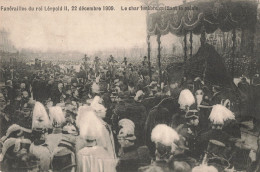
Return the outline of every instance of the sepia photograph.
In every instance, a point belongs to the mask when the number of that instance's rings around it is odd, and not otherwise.
[[[260,9],[259,0],[22,0],[0,0],[0,172],[260,172]]]

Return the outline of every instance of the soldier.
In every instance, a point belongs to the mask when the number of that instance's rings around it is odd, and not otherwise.
[[[51,128],[51,122],[47,113],[44,107],[40,102],[36,102],[35,105],[33,112],[32,123],[32,143],[30,147],[30,153],[34,154],[40,161],[39,165],[40,167],[40,171],[48,171],[50,167],[51,157],[52,152],[51,151],[49,147],[50,146],[45,143],[46,137],[48,133],[48,129]]]
[[[123,119],[119,121],[120,130],[117,137],[120,144],[120,149],[118,154],[119,158],[119,162],[117,167],[117,171],[120,172],[128,172],[137,171],[140,166],[148,165],[150,163],[150,159],[149,152],[148,148],[145,146],[138,147],[135,143],[136,139],[135,134],[135,126],[133,122],[131,120],[127,119]]]
[[[185,172],[191,170],[190,167],[187,163],[180,161],[173,161],[174,157],[174,154],[178,152],[179,147],[177,146],[178,144],[179,139],[180,139],[178,134],[175,130],[168,126],[164,124],[158,124],[152,131],[151,135],[151,139],[156,145],[156,150],[155,155],[156,155],[155,159],[152,163],[151,165],[139,168],[138,172],[151,172],[155,171],[162,172],[168,172],[181,171]]]
[[[222,130],[224,125],[226,121],[233,120],[235,119],[235,117],[233,113],[230,110],[223,106],[218,104],[219,105],[214,105],[209,117],[209,118],[211,122],[211,129],[208,131],[199,135],[198,140],[198,144],[201,145],[197,148],[201,149],[200,151],[206,150],[207,147],[210,140],[215,140],[222,143],[223,144],[227,147],[231,146],[232,142],[230,140],[232,137]]]
[[[188,111],[191,105],[195,103],[195,99],[191,91],[187,89],[183,89],[185,90],[182,90],[179,96],[178,100],[179,106],[180,104],[179,112],[173,115],[172,120],[172,127],[175,128],[181,124],[185,123],[185,115]]]
[[[199,155],[197,151],[197,147],[199,146],[197,141],[198,133],[199,132],[198,129],[199,120],[198,111],[195,104],[194,105],[193,104],[185,115],[185,118],[187,122],[178,126],[176,130],[177,130],[179,134],[183,137],[185,145],[188,149],[186,152],[188,156],[192,157],[193,158],[198,159],[200,155]]]

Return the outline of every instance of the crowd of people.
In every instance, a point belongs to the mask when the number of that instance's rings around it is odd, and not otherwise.
[[[5,70],[5,83],[1,90],[1,152],[0,156],[1,164],[1,171],[67,171],[90,172],[125,172],[129,171],[152,172],[156,171],[161,172],[186,172],[190,171],[199,172],[210,172],[239,169],[254,171],[259,168],[257,151],[245,144],[241,138],[241,131],[234,112],[228,99],[222,99],[221,86],[214,85],[208,86],[199,77],[190,81],[185,78],[180,82],[168,83],[166,77],[158,82],[158,73],[152,69],[152,77],[149,77],[147,58],[139,65],[128,64],[126,57],[121,64],[115,61],[112,55],[106,64],[97,58],[93,61],[94,65],[90,65],[87,57],[81,68],[81,72],[76,72],[72,67],[65,70],[53,65],[39,66],[30,73],[28,67],[20,65],[11,69],[8,65]],[[249,84],[243,79],[238,86],[240,90],[246,92],[245,85]],[[256,75],[255,82],[259,82],[259,76]],[[241,150],[245,156],[241,158]]]

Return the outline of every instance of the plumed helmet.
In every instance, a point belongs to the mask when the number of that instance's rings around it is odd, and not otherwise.
[[[66,121],[65,116],[63,112],[61,107],[59,106],[53,106],[55,107],[50,107],[49,110],[50,119],[53,125],[55,126],[59,126],[65,122]]]
[[[151,136],[151,140],[156,143],[159,143],[165,146],[170,146],[172,150],[170,151],[174,151],[176,147],[175,143],[174,142],[178,141],[180,139],[178,133],[173,129],[165,124],[157,124],[152,131]]]
[[[185,109],[188,105],[188,107],[195,103],[195,99],[191,91],[187,89],[183,89],[185,90],[182,90],[179,96],[178,103],[180,104],[180,108],[183,109]]]
[[[45,108],[42,103],[38,102],[36,102],[34,107],[32,121],[32,129],[37,128],[49,128],[51,125],[51,123],[48,115],[45,109]]]
[[[215,105],[214,105],[209,117],[210,121],[214,124],[220,124],[224,125],[224,122],[227,120],[234,120],[235,118],[234,114],[228,109],[224,106],[219,104]]]
[[[133,128],[135,128],[135,124],[133,123],[134,122],[128,119],[121,119],[118,123],[119,128],[122,128],[130,126]]]

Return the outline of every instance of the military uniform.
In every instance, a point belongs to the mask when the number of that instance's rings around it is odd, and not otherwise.
[[[128,147],[122,148],[122,150],[119,154],[119,160],[117,168],[117,172],[128,172],[137,171],[139,167],[144,166],[150,164],[150,160],[149,151],[147,147],[145,146],[139,147],[133,146]]]
[[[198,158],[199,154],[198,155],[197,149],[199,145],[198,144],[198,128],[194,126],[190,125],[186,123],[187,124],[182,124],[177,127],[178,133],[184,137],[184,145],[190,149],[186,152],[188,156],[195,157],[193,158]]]
[[[211,140],[216,140],[225,144],[227,147],[231,145],[231,142],[229,140],[231,137],[225,132],[221,130],[212,129],[205,133],[202,133],[198,138],[198,145],[199,145],[198,149],[199,149],[198,151],[202,153],[202,152],[206,150],[209,142]]]

